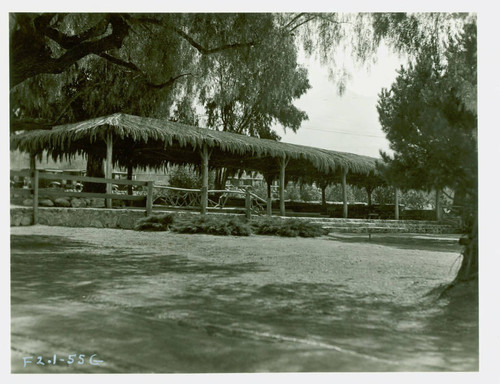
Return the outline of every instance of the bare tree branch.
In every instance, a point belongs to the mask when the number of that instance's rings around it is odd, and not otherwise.
[[[34,20],[35,28],[42,34],[59,44],[62,48],[67,49],[73,48],[87,40],[103,35],[106,31],[110,22],[109,16],[105,16],[100,22],[80,34],[69,36],[48,25],[55,15],[53,14],[43,14]]]
[[[245,42],[239,43],[225,44],[218,47],[212,48],[208,48],[204,47],[195,40],[185,32],[178,28],[172,28],[176,33],[183,38],[192,46],[198,50],[202,54],[208,55],[220,52],[225,50],[241,48],[254,46],[258,43],[255,41]]]
[[[137,72],[141,72],[140,70],[134,63],[126,61],[108,54],[103,52],[99,54],[99,56],[114,64],[130,69]]]
[[[311,16],[300,23],[296,25],[292,28],[291,28],[289,32],[291,33],[292,32],[304,24],[305,24],[312,20],[316,18],[316,16]]]
[[[11,58],[11,88],[27,79],[43,73],[49,73],[54,74],[61,73],[77,62],[77,61],[90,54],[99,54],[108,50],[120,48],[129,31],[129,27],[120,14],[110,14],[109,19],[112,29],[111,34],[94,41],[84,41],[76,44],[77,38],[68,41],[62,38],[64,44],[73,45],[64,54],[57,58],[52,58],[48,53],[32,52],[28,46],[12,51]],[[37,22],[39,23],[49,23],[53,16],[49,14]],[[62,36],[54,36],[59,39]]]
[[[153,83],[148,80],[146,75],[132,62],[128,62],[110,55],[106,53],[102,53],[98,55],[114,64],[130,69],[138,73],[144,79],[144,83],[151,87],[151,88],[160,89],[171,86],[177,80],[183,77],[188,76],[192,76],[192,73],[185,73],[175,76],[173,76],[166,81],[162,83],[158,84]]]
[[[286,29],[291,25],[297,20],[303,16],[307,14],[303,12],[298,14],[283,27],[283,29]]]

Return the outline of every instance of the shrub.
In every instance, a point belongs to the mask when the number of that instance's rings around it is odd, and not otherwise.
[[[230,217],[215,215],[206,216],[186,214],[184,215],[168,215],[158,215],[140,219],[135,226],[135,230],[148,231],[163,231],[170,230],[179,233],[188,233],[192,234],[201,233],[215,235],[249,236],[253,233],[261,235],[268,235],[288,237],[315,237],[323,235],[327,232],[318,224],[299,219],[263,218],[254,218],[249,225],[244,217]]]
[[[200,188],[201,184],[201,177],[198,172],[194,171],[191,167],[185,166],[178,166],[173,168],[168,172],[169,180],[169,185],[180,188],[195,189]]]
[[[134,228],[135,230],[148,231],[164,231],[168,230],[170,226],[174,221],[174,216],[167,214],[163,215],[159,215],[151,216],[138,220]]]
[[[265,235],[273,235],[287,237],[294,237],[298,236],[303,237],[317,237],[325,234],[326,232],[321,225],[303,220],[293,219],[267,218],[262,219],[257,219],[252,222],[252,226],[256,234]]]
[[[240,219],[234,218],[211,216],[197,216],[187,215],[183,217],[177,217],[171,228],[172,231],[180,233],[202,233],[216,235],[250,236],[251,232],[250,226]]]

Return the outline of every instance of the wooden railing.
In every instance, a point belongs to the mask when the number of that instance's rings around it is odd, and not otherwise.
[[[101,198],[106,199],[106,206],[110,208],[112,205],[112,200],[116,200],[133,201],[144,200],[144,195],[132,195],[113,193],[96,193],[90,192],[68,191],[50,188],[40,188],[39,183],[40,180],[63,180],[122,185],[147,186],[146,201],[146,215],[150,215],[152,211],[153,193],[153,181],[122,180],[91,177],[75,175],[43,173],[38,170],[32,171],[10,171],[11,178],[15,176],[22,177],[31,177],[31,189],[22,188],[15,188],[12,192],[31,195],[33,199],[33,221],[35,225],[38,221],[38,216],[39,196],[60,197],[97,198]]]
[[[229,196],[232,195],[238,195],[245,198],[245,210],[248,218],[253,214],[262,214],[265,210],[266,200],[253,193],[249,189],[241,190],[231,190],[225,189],[223,190],[208,190],[208,207],[215,208],[224,208]],[[165,205],[188,208],[198,208],[201,204],[201,189],[190,189],[166,186],[159,185],[155,185],[153,189],[161,191],[158,193],[154,193],[155,197],[155,201],[161,200]],[[215,194],[219,196],[217,202],[209,197]]]
[[[106,199],[107,208],[112,208],[112,200],[133,201],[146,200],[146,216],[152,215],[153,200],[162,199],[166,205],[181,207],[201,207],[201,189],[188,189],[166,186],[154,185],[154,181],[145,181],[110,179],[76,175],[45,173],[38,170],[10,171],[11,178],[16,177],[31,178],[31,188],[12,188],[12,193],[30,195],[33,199],[33,224],[38,223],[39,196],[60,197],[97,198]],[[40,188],[40,180],[74,181],[131,186],[146,187],[146,191],[141,194],[132,195],[121,193],[101,193],[73,191],[69,191],[59,188]],[[265,210],[266,200],[253,193],[248,188],[244,190],[208,190],[209,195],[220,194],[218,201],[207,199],[211,208],[224,208],[229,195],[239,195],[245,197],[245,211],[248,218],[253,214],[262,214]],[[155,190],[166,191],[162,193],[154,193]]]

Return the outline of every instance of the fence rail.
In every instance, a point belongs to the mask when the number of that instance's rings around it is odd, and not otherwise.
[[[252,214],[260,214],[264,212],[267,201],[252,192],[248,189],[244,190],[231,190],[225,189],[221,190],[207,190],[209,198],[207,203],[208,207],[224,209],[228,199],[232,195],[238,195],[245,198],[245,208],[248,218]],[[159,185],[155,185],[153,189],[162,191],[155,195],[155,201],[161,200],[163,204],[179,207],[190,208],[199,207],[201,204],[201,189],[193,189],[174,187]],[[210,197],[214,195],[219,195],[216,200]]]
[[[155,186],[153,181],[144,181],[113,179],[73,175],[48,173],[38,171],[25,170],[21,171],[10,171],[10,177],[31,177],[31,188],[11,188],[17,194],[31,195],[33,199],[33,221],[35,225],[38,221],[39,196],[60,197],[99,198],[105,199],[107,208],[112,208],[112,200],[133,201],[138,201],[146,199],[146,216],[152,215],[153,200],[162,199],[166,205],[189,208],[201,206],[202,189],[189,189],[158,185]],[[147,187],[142,195],[134,195],[119,193],[102,193],[71,191],[49,188],[40,188],[40,180],[68,181],[76,181],[106,184],[127,185]],[[229,195],[239,195],[245,198],[245,211],[248,218],[253,214],[260,214],[264,212],[266,201],[248,189],[244,190],[208,190],[208,195],[220,194],[218,201],[208,198],[209,206],[213,208],[224,208]],[[154,194],[154,190],[163,192]]]
[[[148,183],[148,181],[142,181],[119,179],[110,179],[93,177],[73,175],[65,175],[46,173],[39,173],[39,178],[49,180],[65,180],[78,181],[98,183],[109,183],[119,185],[125,185],[146,186]]]
[[[31,189],[17,188],[13,189],[15,193],[25,194],[29,194],[33,196],[33,223],[38,224],[38,216],[39,196],[62,197],[97,198],[102,198],[106,200],[106,207],[112,208],[112,200],[133,201],[144,200],[146,197],[146,215],[150,215],[152,211],[153,187],[153,181],[120,180],[74,175],[54,174],[41,172],[37,170],[32,171],[25,170],[21,171],[10,171],[11,177],[31,177]],[[147,186],[147,196],[109,193],[103,193],[68,191],[55,189],[41,188],[39,184],[41,179],[50,180],[65,180],[89,182],[95,183],[124,185]]]

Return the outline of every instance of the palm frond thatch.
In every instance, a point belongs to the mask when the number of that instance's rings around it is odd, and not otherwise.
[[[120,166],[127,166],[132,162],[135,167],[164,167],[167,163],[190,164],[199,164],[199,149],[206,145],[212,153],[211,161],[218,166],[224,166],[236,169],[250,169],[262,171],[269,171],[268,163],[274,163],[285,157],[290,160],[286,171],[297,174],[311,171],[332,175],[346,169],[349,173],[364,175],[376,172],[376,159],[370,157],[263,139],[233,133],[210,130],[169,121],[117,113],[112,115],[92,119],[78,123],[56,126],[49,130],[35,130],[12,136],[11,147],[41,157],[44,152],[56,159],[88,153],[105,157],[105,147],[104,140],[108,132],[113,133],[113,162]]]

